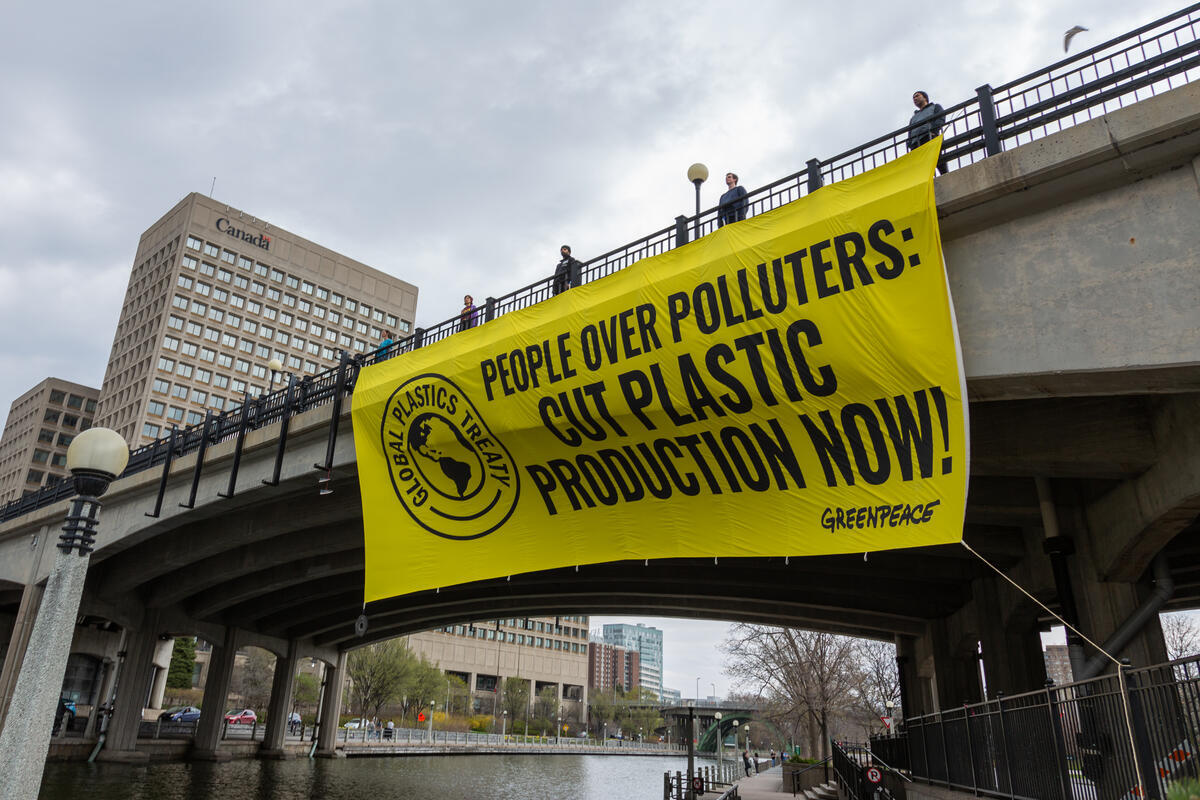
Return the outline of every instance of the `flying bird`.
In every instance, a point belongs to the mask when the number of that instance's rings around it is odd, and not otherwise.
[[[1076,25],[1065,32],[1063,42],[1064,52],[1067,52],[1071,41],[1077,34],[1088,30],[1087,28],[1077,25]]]

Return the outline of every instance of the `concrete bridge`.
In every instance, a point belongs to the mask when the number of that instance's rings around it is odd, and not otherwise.
[[[971,398],[972,462],[965,540],[1049,606],[1073,616],[1094,639],[1105,640],[1149,598],[1167,609],[1194,607],[1200,592],[1200,311],[1200,86],[1194,83],[958,169],[936,179],[937,199]],[[75,652],[118,658],[104,674],[106,687],[120,668],[120,688],[105,755],[137,759],[136,724],[156,676],[151,667],[168,637],[195,634],[214,646],[203,707],[223,709],[236,649],[261,645],[278,655],[271,709],[285,709],[298,658],[314,657],[329,664],[320,750],[332,752],[347,650],[365,643],[469,619],[548,614],[646,614],[792,625],[897,641],[906,716],[976,700],[981,659],[990,691],[1038,688],[1045,679],[1038,633],[1050,623],[1044,612],[959,546],[828,557],[607,563],[483,581],[395,598],[374,608],[365,637],[353,630],[362,606],[363,559],[361,513],[348,408],[339,417],[331,494],[320,494],[312,464],[324,461],[331,406],[293,417],[279,483],[271,487],[279,425],[247,435],[236,492],[226,498],[234,442],[207,448],[193,507],[188,509],[197,454],[178,458],[167,475],[161,513],[153,518],[161,469],[122,478],[105,497],[100,536],[78,618]],[[0,713],[11,695],[67,505],[61,502],[0,525],[0,643],[8,643],[0,684]],[[1137,665],[1165,660],[1162,633],[1153,621],[1118,648]],[[197,757],[217,757],[220,716],[203,716],[194,747]],[[267,732],[266,752],[282,753],[282,725]]]

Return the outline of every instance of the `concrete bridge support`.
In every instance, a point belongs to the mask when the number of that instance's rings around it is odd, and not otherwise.
[[[219,750],[219,743],[224,724],[224,709],[230,686],[235,657],[238,646],[238,628],[228,626],[220,646],[214,643],[210,658],[202,705],[203,712],[198,723],[191,757],[195,760],[208,761],[225,761],[231,759],[231,755]]]
[[[127,654],[120,666],[120,672],[117,677],[118,689],[112,716],[109,724],[105,746],[98,757],[102,760],[129,763],[146,763],[149,759],[148,754],[136,750],[136,746],[144,705],[149,694],[155,655],[160,645],[157,610],[147,609],[138,629],[130,631],[127,636]]]
[[[299,655],[299,642],[294,639],[289,641],[286,654],[276,657],[271,694],[268,710],[267,726],[263,744],[258,754],[260,758],[285,759],[291,756],[283,747]]]
[[[1043,689],[1046,681],[1045,664],[1040,636],[1039,608],[999,578],[994,576],[975,581],[972,588],[974,609],[978,617],[978,627],[987,697],[995,697],[998,692],[1010,695]]]
[[[338,654],[336,665],[326,667],[326,676],[322,692],[321,712],[322,716],[319,722],[318,744],[316,755],[328,758],[336,757],[336,740],[341,712],[342,688],[346,674],[348,654],[343,651]]]
[[[19,607],[14,619],[0,676],[0,727],[2,727],[5,714],[10,705],[18,677],[44,591],[44,584],[29,584],[24,587]]]

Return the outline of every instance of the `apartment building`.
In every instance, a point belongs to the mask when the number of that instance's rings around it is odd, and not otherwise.
[[[52,377],[44,380],[12,402],[0,443],[0,503],[6,503],[43,487],[59,482],[69,474],[66,468],[66,452],[74,436],[92,426],[100,390]]]
[[[663,668],[663,634],[660,629],[640,623],[635,625],[621,623],[617,624],[605,624],[602,629],[602,641],[639,654],[639,672],[638,681],[640,686],[653,692],[655,697],[661,699],[663,688],[662,682]]]
[[[389,331],[395,338],[410,334],[416,313],[417,287],[206,196],[192,192],[144,232],[140,238],[100,394],[96,424],[115,429],[135,448],[176,427],[201,422],[207,412],[219,413],[268,390],[274,377],[267,364],[277,358],[285,372],[303,378],[337,364],[339,350],[358,355],[376,348]]]
[[[635,650],[631,650],[594,639],[588,645],[589,691],[612,692],[616,689],[626,692],[636,691],[640,685],[640,654]]]

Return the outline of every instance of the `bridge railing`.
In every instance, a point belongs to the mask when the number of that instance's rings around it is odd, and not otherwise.
[[[1014,146],[1025,144],[1196,79],[1200,74],[1200,4],[1196,4],[1003,85],[978,87],[975,96],[945,109],[942,163],[951,169],[970,164]],[[171,459],[251,430],[279,422],[282,418],[335,401],[338,393],[351,393],[359,368],[444,339],[463,329],[467,321],[457,315],[394,342],[389,348],[350,359],[343,357],[338,367],[300,380],[290,379],[287,387],[257,398],[245,397],[245,417],[240,406],[207,417],[204,422],[176,430],[133,451],[125,475],[160,466]],[[904,126],[830,158],[809,160],[804,169],[748,192],[747,215],[754,216],[790,203],[829,183],[840,181],[887,163],[907,151],[908,127]],[[577,282],[583,284],[599,280],[717,229],[719,208],[713,207],[585,262]],[[472,323],[482,325],[504,314],[530,307],[553,296],[553,277],[549,276],[497,298],[487,298]],[[6,503],[0,510],[0,521],[6,521],[75,495],[71,482],[66,480]]]

